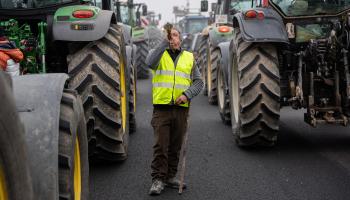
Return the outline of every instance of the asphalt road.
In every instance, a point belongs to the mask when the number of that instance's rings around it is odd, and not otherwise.
[[[303,113],[294,111],[290,109],[282,109],[279,140],[277,146],[271,149],[251,150],[242,150],[236,147],[230,127],[222,124],[218,113],[217,107],[208,105],[206,97],[199,95],[192,104],[190,115],[190,131],[187,166],[186,181],[189,187],[180,197],[174,189],[166,189],[161,196],[155,197],[148,196],[148,191],[151,184],[150,173],[150,166],[152,155],[153,132],[150,123],[152,111],[151,98],[151,80],[138,80],[138,96],[137,131],[130,136],[129,157],[124,163],[109,165],[96,165],[90,167],[90,196],[92,200],[140,200],[145,199],[190,200],[229,200],[233,199],[242,200],[270,199],[283,200],[287,199],[304,200],[308,199],[313,200],[319,199],[326,200],[343,200],[350,199],[350,128],[338,126],[321,126],[315,129],[303,123]]]

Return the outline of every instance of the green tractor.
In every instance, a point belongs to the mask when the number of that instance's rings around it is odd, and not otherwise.
[[[231,40],[233,35],[232,23],[229,19],[233,17],[234,14],[247,7],[251,6],[250,0],[219,0],[212,5],[212,21],[215,22],[203,30],[201,35],[201,39],[199,43],[199,61],[202,66],[204,66],[202,69],[202,73],[203,79],[205,83],[204,94],[208,96],[208,102],[213,105],[216,105],[218,102],[218,84],[217,82],[219,63],[222,56],[222,52],[227,50],[222,48],[222,44]],[[203,11],[207,11],[204,8]]]
[[[220,110],[230,113],[232,128],[237,144],[244,147],[259,146],[272,146],[276,144],[278,136],[280,120],[280,111],[281,107],[289,106],[295,110],[304,109],[304,121],[315,128],[320,124],[335,124],[347,126],[349,121],[350,113],[350,75],[349,68],[350,20],[349,16],[350,10],[350,1],[346,0],[319,1],[309,0],[266,0],[256,1],[252,0],[250,8],[236,14],[231,18],[234,29],[233,39],[225,45],[228,50],[223,57],[221,63],[228,63],[219,66],[218,86],[223,89],[219,93],[219,99],[221,106]]]
[[[147,79],[149,76],[149,71],[145,63],[146,58],[150,49],[154,48],[161,40],[161,31],[152,23],[147,19],[147,6],[143,3],[133,3],[133,0],[121,1],[118,0],[116,3],[116,8],[118,15],[117,14],[118,21],[130,26],[132,30],[131,34],[133,44],[136,46],[135,52],[136,51],[135,65],[137,77],[141,79]],[[142,9],[142,12],[139,10]]]
[[[95,160],[118,161],[127,159],[130,111],[135,104],[130,65],[132,48],[127,41],[125,26],[117,23],[116,13],[112,11],[114,5],[112,1],[107,1],[54,0],[50,1],[28,0],[0,0],[0,26],[5,32],[6,37],[15,44],[23,53],[25,58],[20,64],[20,76],[13,78],[14,100],[10,98],[16,105],[20,120],[13,120],[23,124],[22,133],[24,140],[15,143],[24,148],[27,153],[28,168],[33,188],[33,199],[88,199],[88,156]],[[16,180],[17,186],[12,184],[17,176],[12,176],[15,164],[11,163],[10,151],[13,146],[9,146],[12,141],[3,143],[7,140],[13,140],[12,136],[1,143],[0,164],[3,168],[0,183],[8,189],[8,199],[31,199],[13,196],[22,191],[17,187],[21,179]],[[1,119],[5,119],[6,112],[1,114]],[[19,156],[23,151],[17,151]],[[4,102],[5,108],[8,102]],[[12,95],[7,93],[3,96]]]

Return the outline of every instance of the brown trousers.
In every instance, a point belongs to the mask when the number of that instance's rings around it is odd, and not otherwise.
[[[175,177],[177,172],[181,147],[183,142],[184,136],[186,132],[189,109],[187,108],[176,106],[154,106],[153,115],[151,122],[152,127],[153,125],[155,140],[153,148],[153,160],[151,166],[152,171],[151,175],[153,180],[158,179],[165,181],[166,179]]]

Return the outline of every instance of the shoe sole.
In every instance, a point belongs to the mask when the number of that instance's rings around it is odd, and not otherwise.
[[[162,193],[151,193],[150,191],[149,195],[152,196],[158,196]]]

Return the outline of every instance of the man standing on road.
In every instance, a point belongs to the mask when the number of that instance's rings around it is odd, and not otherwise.
[[[176,177],[177,169],[179,161],[180,152],[186,130],[190,103],[191,99],[199,94],[204,85],[198,68],[196,64],[192,53],[181,49],[181,38],[180,33],[176,28],[171,28],[170,34],[158,45],[154,51],[151,51],[146,60],[146,64],[153,70],[153,101],[154,109],[151,124],[154,130],[155,142],[153,149],[153,160],[151,166],[152,185],[149,194],[152,195],[160,195],[165,186],[178,189],[180,185],[180,181]]]

